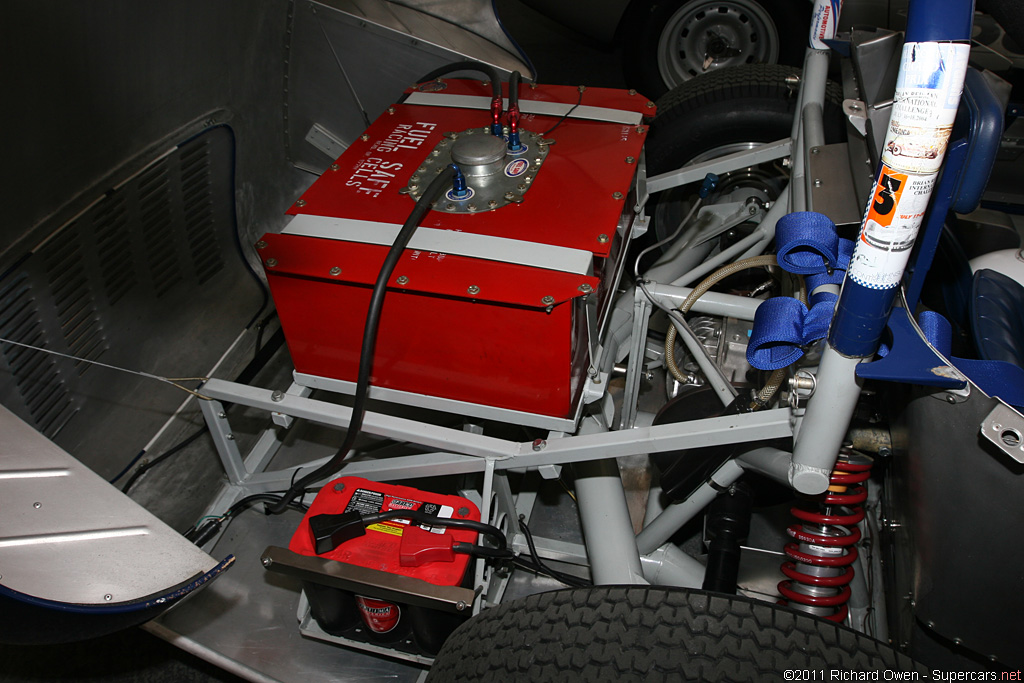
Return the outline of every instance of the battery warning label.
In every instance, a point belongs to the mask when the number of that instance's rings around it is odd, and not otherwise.
[[[455,510],[450,506],[424,502],[390,496],[380,492],[368,489],[360,488],[353,493],[344,512],[355,511],[364,515],[395,510],[416,510],[438,518],[451,518]],[[366,529],[397,536],[401,536],[405,527],[410,523],[405,519],[396,519],[370,525]],[[424,530],[439,534],[444,533],[445,527],[441,526],[437,527],[423,526]]]

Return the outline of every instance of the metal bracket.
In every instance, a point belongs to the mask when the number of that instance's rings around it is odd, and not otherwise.
[[[648,321],[652,306],[640,289],[636,287],[635,292],[633,319],[633,327],[630,339],[629,359],[619,424],[621,429],[629,429],[633,427],[636,416],[637,404],[644,361],[644,351],[647,333]]]
[[[1003,402],[999,402],[989,413],[981,424],[981,433],[985,438],[998,447],[1017,462],[1024,463],[1024,416]]]

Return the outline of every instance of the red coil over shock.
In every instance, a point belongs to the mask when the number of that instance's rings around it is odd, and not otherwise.
[[[849,585],[854,575],[853,565],[858,555],[855,545],[862,536],[856,525],[866,516],[861,505],[867,498],[867,489],[860,485],[869,478],[873,461],[868,456],[843,447],[830,479],[829,489],[821,500],[803,507],[793,507],[790,512],[803,523],[791,525],[786,532],[799,543],[788,543],[783,550],[790,560],[783,563],[780,568],[787,579],[778,584],[778,589],[784,600],[780,603],[841,623],[848,614],[847,602],[851,592]]]

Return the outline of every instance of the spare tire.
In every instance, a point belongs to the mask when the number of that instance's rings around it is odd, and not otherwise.
[[[669,587],[618,586],[556,591],[529,596],[488,609],[459,627],[437,654],[427,682],[519,681],[563,683],[570,681],[642,681],[685,680],[718,681],[821,680],[822,670],[928,672],[924,667],[880,642],[848,628],[776,605],[740,597]]]

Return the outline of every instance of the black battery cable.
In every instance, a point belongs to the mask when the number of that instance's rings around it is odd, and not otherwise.
[[[379,323],[388,283],[399,260],[418,226],[434,203],[462,174],[456,165],[452,164],[433,179],[417,202],[399,231],[385,258],[371,293],[364,329],[357,376],[357,383],[345,440],[334,456],[326,463],[291,485],[278,502],[268,508],[270,513],[278,514],[286,510],[289,504],[309,486],[337,472],[348,456],[361,430],[366,408],[366,401],[373,364]]]
[[[315,550],[318,554],[329,553],[347,541],[365,535],[367,527],[381,522],[393,520],[409,520],[423,526],[459,528],[472,530],[493,540],[494,547],[483,546],[470,543],[452,543],[450,547],[453,551],[486,559],[513,560],[517,566],[541,574],[546,575],[572,587],[583,587],[592,585],[588,580],[553,569],[541,560],[531,532],[522,517],[518,520],[530,550],[530,555],[516,555],[508,546],[505,534],[498,527],[474,520],[437,517],[420,510],[394,510],[364,515],[352,509],[344,513],[315,515],[309,518],[309,526]],[[438,538],[438,548],[444,545],[443,541]]]

